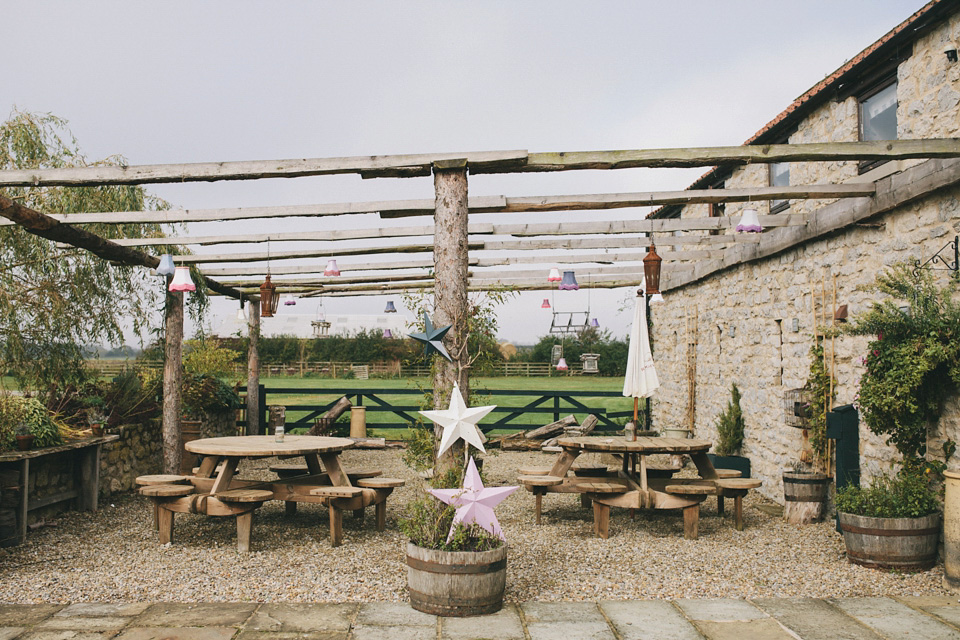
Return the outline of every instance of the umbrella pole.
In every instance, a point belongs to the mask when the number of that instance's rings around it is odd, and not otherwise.
[[[636,396],[634,399],[633,416],[634,424],[636,425],[638,418],[638,404],[639,400]]]

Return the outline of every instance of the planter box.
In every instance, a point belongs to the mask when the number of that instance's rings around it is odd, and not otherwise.
[[[423,548],[408,542],[407,547],[408,583],[411,606],[415,609],[432,615],[461,617],[494,613],[502,608],[506,577],[506,560],[507,548],[505,544],[494,550],[475,552],[449,552]]]
[[[934,566],[938,550],[940,513],[936,513],[916,518],[880,518],[861,516],[840,512],[838,516],[838,522],[843,534],[849,562],[868,567],[882,569],[895,569],[901,571],[924,571]]]
[[[741,477],[746,478],[750,477],[751,468],[750,459],[743,456],[719,456],[712,453],[707,453],[708,457],[713,465],[715,469],[726,469],[737,470],[741,472]]]

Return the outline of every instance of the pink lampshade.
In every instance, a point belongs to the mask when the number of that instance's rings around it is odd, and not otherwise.
[[[172,280],[169,287],[169,291],[174,292],[181,292],[185,291],[190,292],[195,291],[196,287],[191,278],[189,267],[185,266],[177,266]]]
[[[558,268],[556,267],[550,269],[547,280],[549,282],[560,282],[562,279]]]
[[[566,371],[568,370],[568,366],[565,360],[565,358],[561,357],[558,362],[556,366],[556,370],[561,371]]]
[[[391,339],[393,338],[392,333],[390,329],[386,329],[383,333],[383,337],[387,339]]]
[[[545,298],[541,304],[541,308],[546,309],[550,309],[551,307],[551,303],[550,305],[549,299]]]
[[[328,262],[324,271],[324,276],[339,276],[340,272],[335,259],[330,259]]]

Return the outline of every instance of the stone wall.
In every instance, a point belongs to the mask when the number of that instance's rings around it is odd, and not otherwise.
[[[134,489],[136,476],[142,475],[162,473],[162,430],[159,421],[155,420],[142,424],[124,425],[114,432],[120,436],[119,440],[104,446],[101,452],[100,487],[101,497]]]
[[[782,502],[781,471],[800,458],[802,430],[786,425],[783,406],[784,391],[802,386],[808,376],[813,335],[812,292],[825,290],[831,308],[835,277],[838,305],[847,304],[851,315],[868,309],[875,295],[863,290],[882,268],[903,260],[927,259],[960,232],[960,187],[952,188],[870,220],[870,225],[857,225],[758,261],[721,271],[703,280],[666,292],[664,304],[652,307],[655,356],[662,385],[652,406],[655,426],[685,426],[688,411],[687,318],[696,318],[696,367],[695,436],[716,441],[715,421],[729,400],[731,382],[741,388],[746,430],[743,454],[751,458],[754,475],[763,481],[762,493]],[[901,138],[960,136],[960,63],[948,63],[942,49],[947,41],[960,42],[960,13],[916,41],[912,55],[898,69],[898,131]],[[858,101],[852,97],[840,102],[830,101],[811,112],[788,140],[792,143],[858,140]],[[790,168],[791,185],[875,180],[921,162],[891,162],[861,176],[854,162],[793,163]],[[868,338],[845,336],[836,339],[837,404],[854,403]],[[861,424],[861,471],[866,479],[891,471],[896,452]],[[939,426],[930,433],[929,451],[936,456],[945,437],[960,441],[960,401],[952,399]],[[750,165],[734,170],[727,188],[768,185],[768,166]],[[788,213],[813,213],[832,200],[792,201]],[[747,205],[767,214],[766,204],[728,203],[725,214],[737,218]],[[708,215],[703,205],[692,205],[683,209],[682,218]]]

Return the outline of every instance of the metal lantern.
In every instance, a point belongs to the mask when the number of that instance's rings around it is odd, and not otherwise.
[[[384,310],[384,313],[397,313],[397,309],[396,309],[393,301],[392,300],[388,300],[386,304],[386,306]]]
[[[643,260],[646,295],[656,295],[660,293],[659,287],[662,258],[656,254],[655,247],[653,243],[649,246],[648,253]]]
[[[174,276],[169,286],[169,291],[174,292],[191,292],[196,290],[196,287],[191,278],[189,267],[185,266],[178,266],[176,268]]]
[[[335,259],[329,259],[324,272],[324,276],[339,276],[340,272]]]
[[[575,277],[574,271],[564,271],[563,273],[562,280],[558,288],[561,290],[577,290],[580,288]]]
[[[260,287],[261,317],[273,317],[277,310],[279,301],[279,297],[276,291],[276,287],[271,281],[271,276],[268,274],[265,279],[265,281]]]
[[[754,233],[760,233],[763,229],[759,222],[757,212],[755,209],[749,208],[744,210],[741,218],[736,227],[736,231],[741,233],[745,232]]]
[[[545,298],[541,304],[541,308],[546,309],[550,309],[551,305],[549,299]]]
[[[387,339],[392,339],[393,337],[392,333],[390,329],[386,329],[383,333],[383,337]]]
[[[295,298],[291,295],[289,294],[284,297],[284,303],[282,303],[286,306],[293,306],[297,304]]]
[[[561,371],[566,371],[568,370],[568,366],[565,360],[565,358],[561,357],[557,363],[556,368],[556,370]]]
[[[594,317],[591,322],[591,327],[598,328],[600,327],[599,320],[595,317]]]
[[[159,276],[165,276],[174,275],[176,268],[171,254],[163,254],[160,259],[160,263],[156,270],[156,274]]]
[[[549,282],[560,282],[562,279],[558,268],[556,267],[550,269],[547,280]]]

